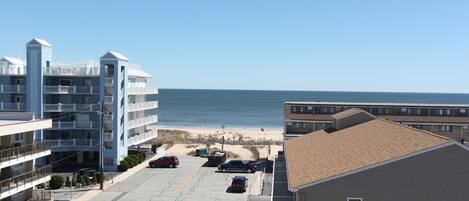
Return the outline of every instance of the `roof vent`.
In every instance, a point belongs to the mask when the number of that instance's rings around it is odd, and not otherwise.
[[[352,108],[332,115],[333,121],[333,127],[335,130],[339,130],[353,126],[359,124],[372,120],[377,118],[375,116],[363,110],[356,108]]]

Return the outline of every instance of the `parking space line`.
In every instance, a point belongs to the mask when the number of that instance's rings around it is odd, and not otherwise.
[[[179,193],[193,178],[200,170],[202,167],[203,166],[199,166],[196,170],[194,170],[192,174],[185,179],[176,189],[176,193],[177,192]]]

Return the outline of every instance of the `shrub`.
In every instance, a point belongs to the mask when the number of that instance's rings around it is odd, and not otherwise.
[[[127,156],[124,160],[126,160],[128,162],[129,168],[130,168],[134,167],[137,163],[137,162],[134,157]]]
[[[77,175],[76,182],[77,183],[82,183],[83,181],[81,176]]]
[[[62,176],[54,175],[51,178],[50,182],[49,180],[49,185],[50,189],[56,190],[54,189],[59,189],[63,186],[64,182],[64,178]]]
[[[122,160],[118,166],[118,171],[123,172],[127,171],[129,167],[128,161],[124,160]]]
[[[91,182],[88,176],[84,176],[84,184],[86,185],[90,185],[91,183]]]
[[[72,184],[69,177],[67,175],[65,182],[65,186],[68,187],[72,186]]]
[[[72,177],[71,185],[73,186],[76,186],[76,179],[74,174]]]

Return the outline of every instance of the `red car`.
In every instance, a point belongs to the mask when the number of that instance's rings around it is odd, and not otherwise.
[[[149,166],[153,168],[154,167],[158,167],[156,168],[162,167],[173,168],[178,166],[179,165],[179,161],[177,157],[175,156],[165,156],[149,162]]]
[[[244,176],[235,176],[232,181],[232,183],[230,187],[230,191],[233,192],[246,192],[247,187],[248,189],[248,184],[247,180],[249,180]]]

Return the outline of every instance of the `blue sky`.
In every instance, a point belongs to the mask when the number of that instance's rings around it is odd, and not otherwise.
[[[96,59],[108,50],[116,50],[127,56],[131,62],[141,64],[145,70],[154,75],[151,83],[161,88],[257,89],[277,90],[367,91],[438,92],[456,92],[469,93],[469,0],[434,1],[430,0],[364,1],[335,0],[313,1],[242,0],[148,1],[7,1],[3,2],[0,17],[2,24],[2,33],[0,39],[0,56],[16,56],[19,52],[24,58],[26,42],[34,37],[44,38],[54,45],[54,60],[75,60]]]

